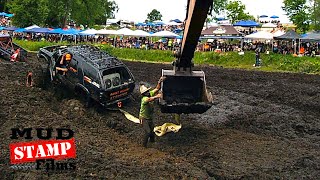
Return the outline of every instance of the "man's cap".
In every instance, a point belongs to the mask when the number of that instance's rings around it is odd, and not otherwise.
[[[141,85],[140,88],[140,93],[143,94],[150,90],[151,88],[150,86],[149,88],[144,85]]]
[[[65,58],[67,61],[71,60],[72,57],[71,54],[67,53],[65,56]]]

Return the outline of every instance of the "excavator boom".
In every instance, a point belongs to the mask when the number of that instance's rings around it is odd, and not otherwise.
[[[163,113],[189,114],[190,113],[205,113],[212,105],[212,94],[207,92],[206,86],[205,75],[203,71],[192,71],[192,61],[197,44],[208,13],[213,4],[213,0],[188,0],[187,14],[181,48],[176,61],[174,63],[174,70],[162,70],[162,76],[166,78],[162,83],[162,90],[163,96],[160,100],[160,108]]]

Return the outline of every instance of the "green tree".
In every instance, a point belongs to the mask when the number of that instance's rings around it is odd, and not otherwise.
[[[16,26],[23,27],[35,24],[42,26],[46,25],[45,24],[46,17],[47,17],[49,12],[48,5],[48,1],[46,0],[12,0],[11,2],[7,4],[7,6],[10,10],[10,12],[16,14],[13,18],[13,24]]]
[[[105,23],[107,17],[107,19],[115,18],[115,12],[118,12],[119,8],[117,4],[116,5],[115,1],[105,0],[103,0],[104,14],[100,14],[95,21],[96,24],[100,24],[100,25]]]
[[[311,12],[313,22],[312,23],[312,28],[315,30],[319,31],[320,29],[320,0],[314,0],[310,3],[312,3],[312,14]]]
[[[14,24],[18,26],[23,27],[33,24],[37,24],[42,26],[65,27],[70,20],[73,20],[76,24],[80,24],[92,26],[103,19],[105,21],[106,13],[108,18],[114,16],[114,12],[118,10],[118,6],[114,1],[106,0],[11,0],[9,1],[7,0],[7,5],[10,10],[10,12],[15,14],[13,21]]]
[[[225,0],[214,0],[213,5],[213,9],[212,7],[213,13],[218,14],[220,14],[222,11],[226,10],[227,1]]]
[[[253,20],[255,19],[254,16],[250,15],[250,14],[245,12],[246,8],[244,4],[240,3],[242,2],[238,0],[233,0],[235,1],[229,1],[226,6],[227,16],[233,25],[236,21],[243,20]]]
[[[151,22],[159,20],[162,20],[162,15],[158,10],[154,9],[149,13],[148,12],[147,16],[146,22]]]
[[[283,1],[284,5],[282,8],[286,13],[290,20],[296,25],[298,30],[304,33],[309,30],[310,24],[310,18],[311,18],[309,13],[310,7],[309,8],[307,4],[307,0],[285,0]]]

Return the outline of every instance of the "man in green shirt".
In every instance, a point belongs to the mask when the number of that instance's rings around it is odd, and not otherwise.
[[[155,89],[151,90],[151,87],[148,88],[146,85],[140,85],[140,92],[142,96],[139,117],[141,125],[142,124],[144,131],[144,133],[142,145],[147,148],[147,145],[148,141],[153,142],[155,142],[155,135],[153,131],[154,127],[153,119],[154,107],[154,101],[157,99],[161,98],[162,93],[158,93],[161,88],[161,83],[163,80],[163,78],[160,78],[157,85]]]

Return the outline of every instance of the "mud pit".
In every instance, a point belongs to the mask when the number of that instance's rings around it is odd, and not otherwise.
[[[182,115],[182,121],[183,128],[179,133],[167,135],[156,139],[157,142],[147,149],[143,148],[139,145],[139,138],[141,134],[141,127],[125,119],[123,115],[117,112],[109,111],[101,112],[98,108],[85,109],[80,101],[71,95],[43,89],[37,87],[29,88],[25,87],[25,80],[27,71],[32,68],[36,81],[41,74],[40,65],[35,56],[29,57],[29,64],[19,63],[14,64],[4,61],[0,62],[0,137],[1,141],[0,162],[0,179],[59,179],[90,178],[99,179],[103,178],[111,179],[236,179],[317,179],[320,175],[320,76],[292,74],[252,72],[211,67],[197,67],[205,71],[208,85],[215,98],[215,104],[209,111],[201,115]],[[13,142],[9,137],[12,127],[50,127],[54,128],[67,127],[75,131],[77,149],[76,170],[63,172],[51,172],[32,170],[14,170],[9,167],[9,144]],[[161,73],[161,68],[172,69],[167,65],[126,62],[138,82],[142,80],[147,82],[156,83]],[[137,116],[139,108],[139,97],[136,91],[131,102],[124,108]],[[155,122],[158,125],[173,120],[172,115],[162,114],[157,110]]]

